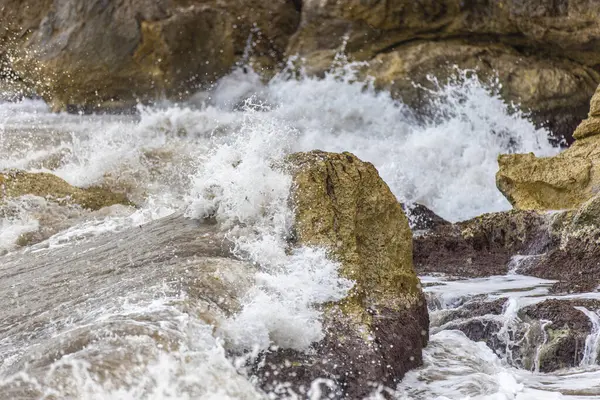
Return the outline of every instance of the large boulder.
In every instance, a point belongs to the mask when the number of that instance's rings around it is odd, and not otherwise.
[[[343,49],[352,60],[375,62],[373,74],[379,78],[382,86],[394,81],[390,86],[402,89],[403,98],[415,106],[423,93],[409,85],[410,80],[423,80],[424,73],[448,74],[447,69],[455,64],[463,68],[477,67],[485,78],[495,69],[502,84],[502,93],[506,100],[521,102],[539,123],[550,127],[559,134],[567,135],[585,115],[586,104],[600,78],[595,69],[600,57],[596,44],[600,38],[600,27],[597,10],[592,10],[586,0],[566,1],[543,0],[534,2],[511,0],[502,2],[446,0],[441,1],[429,0],[417,2],[401,0],[373,2],[354,0],[338,1],[307,0],[303,2],[301,26],[290,42],[287,54],[297,54],[306,59],[309,71],[319,72],[328,68],[336,53]],[[404,61],[398,68],[398,58]]]
[[[0,281],[1,320],[7,322],[9,336],[19,347],[8,341],[2,350],[11,361],[1,372],[10,374],[23,372],[36,380],[1,380],[0,390],[12,398],[37,398],[50,390],[64,397],[79,398],[81,385],[71,385],[78,376],[64,360],[83,361],[95,384],[116,388],[128,387],[166,358],[171,368],[158,371],[171,379],[185,370],[217,365],[215,380],[209,374],[176,388],[201,396],[206,393],[245,398],[260,398],[254,388],[231,364],[242,367],[244,363],[238,349],[225,348],[235,363],[225,362],[225,353],[216,346],[215,338],[224,322],[243,310],[249,290],[254,287],[260,267],[236,258],[227,230],[213,219],[193,220],[174,214],[160,220],[56,247],[37,253],[18,251],[3,256],[2,271],[15,279]],[[324,338],[305,353],[284,349],[269,348],[255,366],[259,386],[277,396],[286,388],[304,396],[316,377],[334,381],[329,398],[363,398],[375,389],[371,383],[392,386],[410,369],[422,365],[422,349],[428,342],[428,314],[424,296],[412,265],[412,239],[407,219],[400,205],[373,165],[362,161],[349,153],[335,154],[316,151],[291,155],[284,166],[293,174],[294,184],[290,199],[296,211],[295,232],[289,243],[290,247],[309,245],[327,248],[332,258],[340,262],[340,274],[355,281],[354,289],[344,301],[322,305]],[[232,383],[225,388],[210,386],[225,381]],[[11,195],[21,192],[17,185],[9,187]],[[109,310],[99,319],[97,309]],[[55,325],[68,317],[69,324]],[[28,318],[19,318],[27,311]]]
[[[326,306],[324,320],[325,338],[314,346],[314,351],[308,355],[289,351],[266,354],[265,365],[259,372],[267,388],[288,387],[297,393],[305,392],[315,378],[330,378],[335,384],[330,393],[334,398],[363,398],[373,391],[372,384],[383,384],[392,387],[406,372],[422,364],[422,349],[428,342],[428,313],[422,290],[412,264],[412,237],[407,220],[400,205],[373,165],[362,161],[350,153],[337,154],[315,151],[308,153],[293,154],[288,160],[294,175],[295,188],[292,199],[296,209],[296,227],[295,240],[297,244],[325,247],[341,265],[341,275],[355,281],[351,294],[342,302]]]
[[[11,68],[57,110],[73,107],[87,109],[130,107],[139,101],[150,101],[164,96],[177,99],[183,98],[200,85],[207,85],[230,70],[236,61],[244,55],[248,37],[253,34],[250,54],[256,56],[259,67],[273,68],[280,61],[289,36],[294,32],[300,16],[291,1],[281,0],[260,4],[246,0],[227,2],[220,1],[132,0],[121,2],[66,0],[51,2],[24,1],[15,6],[11,0],[1,0],[0,9],[11,10],[0,15],[0,53],[10,53]]]
[[[568,149],[556,156],[545,158],[538,158],[531,154],[519,154],[501,155],[498,160],[499,168],[496,178],[498,188],[516,209],[556,210],[577,208],[596,194],[600,188],[600,135],[600,113],[598,105],[600,101],[600,89],[592,97],[588,118],[579,125],[574,134],[575,140],[574,144]]]

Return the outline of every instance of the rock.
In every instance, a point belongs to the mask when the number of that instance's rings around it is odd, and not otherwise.
[[[538,257],[535,263],[531,263],[522,269],[521,273],[547,279],[551,279],[559,281],[551,288],[554,293],[564,293],[595,292],[600,285],[600,251],[597,245],[600,235],[600,226],[598,222],[598,211],[600,207],[600,196],[596,196],[582,205],[579,209],[557,215],[553,224],[552,229],[558,239],[552,247]]]
[[[22,247],[34,245],[44,241],[55,235],[72,227],[91,221],[104,219],[108,217],[128,217],[134,210],[130,207],[117,204],[93,211],[74,204],[61,204],[35,196],[26,195],[0,205],[0,219],[21,219],[24,215],[28,219],[33,219],[37,222],[31,225],[27,231],[20,234],[13,245]],[[84,233],[76,238],[86,237]],[[66,240],[56,238],[55,242]],[[75,237],[68,237],[69,241]]]
[[[441,225],[414,237],[414,262],[417,273],[423,275],[440,273],[460,278],[477,277],[506,274],[510,270],[519,274],[559,281],[550,288],[553,293],[571,293],[594,292],[600,285],[600,251],[597,244],[600,239],[600,194],[575,210],[547,213],[530,210],[515,210],[484,215],[471,220],[449,225]]]
[[[545,216],[534,211],[515,211],[488,214],[466,221],[450,225],[441,225],[429,231],[414,237],[414,265],[419,275],[437,273],[460,277],[480,277],[505,274],[508,270],[511,259],[514,255],[534,255],[542,252],[554,242],[547,230],[548,221]]]
[[[580,308],[584,308],[591,312],[596,312],[600,307],[599,300],[578,299],[574,300],[550,299],[520,309],[517,313],[518,318],[509,319],[503,315],[506,299],[499,299],[491,301],[476,298],[456,309],[448,310],[434,314],[433,331],[446,330],[460,330],[471,340],[482,341],[499,355],[506,358],[514,366],[534,371],[549,372],[561,369],[579,366],[583,358],[587,338],[592,332],[592,322]]]
[[[501,155],[498,160],[499,170],[496,176],[497,186],[514,207],[522,209],[555,210],[576,208],[596,194],[600,189],[598,178],[600,170],[600,119],[596,116],[600,99],[600,90],[591,99],[589,118],[581,123],[573,135],[576,140],[571,147],[554,157],[538,158],[531,154],[521,154]]]
[[[586,120],[582,121],[573,134],[574,139],[581,139],[592,136],[597,135],[600,131],[600,84],[596,89],[596,91],[590,100],[590,104],[588,116]]]
[[[346,50],[356,58],[365,59],[394,48],[415,39],[446,39],[472,37],[472,41],[488,42],[495,37],[498,42],[533,51],[543,51],[564,56],[587,65],[594,65],[600,61],[600,53],[592,46],[600,35],[597,10],[590,11],[587,0],[541,0],[534,3],[515,0],[500,2],[463,2],[459,0],[423,0],[418,5],[406,0],[373,3],[357,0],[333,1],[305,0],[302,6],[302,24],[290,43],[289,52],[310,55],[313,51],[337,49],[346,36]]]
[[[166,97],[178,100],[190,95],[199,85],[208,85],[228,72],[243,55],[250,33],[254,35],[252,54],[258,59],[258,67],[272,68],[280,61],[288,38],[296,28],[300,16],[292,3],[282,0],[259,4],[248,0],[229,2],[214,0],[205,1],[129,0],[117,3],[100,0],[64,0],[52,2],[25,1],[16,6],[12,0],[3,0],[0,7],[12,10],[0,15],[0,25],[6,24],[0,33],[0,49],[11,53],[11,68],[56,110],[77,109],[88,111],[99,109],[123,109],[133,106],[139,101],[146,102]]]
[[[409,220],[409,224],[412,230],[415,231],[430,230],[443,225],[451,225],[451,223],[445,220],[423,205],[415,203],[413,204],[403,204],[402,206]]]
[[[586,315],[574,307],[582,307],[594,312],[600,309],[600,302],[596,300],[587,300],[583,299],[573,300],[563,300],[551,299],[522,309],[519,314],[525,323],[535,320],[540,321],[552,321],[544,325],[545,339],[542,343],[529,344],[540,346],[537,350],[539,372],[550,372],[560,369],[579,366],[583,358],[586,343],[586,339],[592,330],[592,323]],[[533,359],[528,363],[533,364]]]
[[[11,350],[11,365],[8,374],[26,370],[29,376],[42,378],[50,366],[63,357],[84,360],[100,381],[109,380],[113,386],[126,385],[130,370],[142,370],[150,360],[158,359],[165,348],[170,356],[180,347],[189,345],[188,324],[206,323],[206,327],[193,325],[197,334],[215,335],[222,323],[240,311],[249,287],[253,287],[257,267],[236,259],[226,233],[214,222],[191,220],[176,214],[139,227],[129,228],[117,233],[102,234],[61,247],[51,248],[31,258],[29,252],[15,251],[4,256],[1,272],[14,277],[11,282],[0,279],[0,298],[12,302],[16,284],[21,293],[16,307],[0,307],[0,319],[7,322],[12,339],[24,344],[23,351]],[[289,200],[295,204],[295,235],[290,241],[290,247],[306,245],[326,247],[340,263],[341,275],[355,280],[356,284],[349,297],[338,303],[323,305],[323,326],[325,337],[305,354],[287,349],[269,349],[254,367],[260,386],[268,391],[283,381],[288,389],[305,394],[315,378],[330,378],[336,383],[330,394],[335,397],[360,398],[372,391],[372,382],[392,386],[410,369],[422,364],[422,349],[428,342],[428,315],[423,293],[412,265],[412,236],[401,206],[371,164],[363,162],[349,153],[335,154],[316,151],[291,155],[284,165],[293,173],[295,185]],[[3,196],[14,196],[27,191],[43,196],[52,191],[60,195],[85,196],[85,190],[72,188],[63,181],[48,174],[5,173]],[[151,309],[119,311],[118,301],[126,295],[142,302],[156,300],[155,286],[169,302]],[[19,398],[38,398],[39,394],[31,384],[0,383],[0,391]],[[108,317],[85,319],[100,305],[116,311]],[[45,326],[72,314],[67,327],[53,325],[53,335],[46,335]],[[52,383],[69,379],[70,370],[52,374]],[[64,385],[64,392],[75,399],[77,386]],[[218,371],[220,380],[229,377],[231,365]],[[180,365],[187,365],[197,352],[196,345]],[[199,352],[200,365],[206,362],[205,353]],[[77,313],[65,304],[77,304]],[[240,355],[227,348],[231,358]],[[32,285],[44,287],[45,291],[34,290]],[[25,312],[29,318],[17,318]],[[43,268],[43,276],[36,275]]]
[[[406,372],[422,364],[421,350],[428,342],[428,314],[423,294],[412,265],[412,237],[407,220],[400,205],[372,164],[363,162],[350,153],[337,154],[314,151],[309,153],[294,154],[288,160],[294,175],[295,187],[293,197],[296,213],[296,244],[301,245],[322,246],[330,250],[333,257],[341,262],[341,275],[356,281],[351,293],[343,302],[326,306],[324,322],[325,338],[314,346],[314,351],[304,355],[289,351],[272,352],[265,357],[265,367],[258,371],[265,389],[269,390],[282,384],[299,393],[305,393],[313,380],[320,377],[334,380],[335,386],[330,395],[336,398],[361,398],[368,395],[373,389],[370,385],[380,383],[392,387]]]
[[[434,88],[429,76],[434,76],[443,83],[457,74],[457,67],[474,71],[483,82],[495,82],[497,78],[501,85],[496,88],[504,100],[520,105],[523,110],[533,112],[532,116],[539,125],[548,125],[549,121],[553,122],[552,131],[561,137],[570,136],[587,111],[588,100],[600,80],[600,75],[591,68],[566,59],[555,59],[543,56],[521,54],[510,46],[500,43],[478,44],[463,40],[455,39],[438,42],[419,40],[378,55],[370,61],[365,73],[375,78],[375,83],[377,87],[391,90],[393,96],[401,99],[406,104],[413,108],[425,110],[432,108],[429,104],[430,96],[429,89]],[[558,121],[556,115],[560,115],[563,120]]]
[[[420,104],[424,92],[412,87],[408,80],[422,80],[427,73],[446,75],[445,66],[455,64],[461,68],[479,68],[484,79],[496,70],[503,86],[501,92],[507,101],[520,101],[526,110],[531,112],[537,123],[548,127],[560,135],[570,135],[573,129],[585,116],[587,101],[600,81],[600,76],[595,70],[600,54],[595,45],[600,37],[600,27],[597,10],[591,11],[586,0],[565,1],[543,0],[532,3],[516,0],[497,2],[467,2],[456,0],[410,2],[405,0],[390,2],[374,2],[354,0],[336,1],[311,0],[303,2],[301,26],[290,41],[287,53],[305,58],[308,70],[316,73],[328,69],[335,54],[342,50],[353,60],[369,62],[368,72],[379,78],[381,86],[390,86],[411,104]]]
[[[449,322],[460,319],[466,319],[491,315],[502,315],[507,300],[505,297],[490,301],[486,301],[486,296],[481,296],[479,297],[467,302],[457,308],[443,310],[439,312],[435,319],[432,319],[432,326],[441,327]]]
[[[49,173],[30,173],[22,171],[13,170],[0,173],[0,202],[6,198],[17,197],[27,195],[37,196],[52,200],[61,203],[78,205],[86,209],[95,210],[105,207],[117,204],[132,205],[124,194],[117,193],[113,193],[101,187],[91,187],[84,189],[74,187],[70,185],[64,180]]]
[[[499,170],[496,176],[497,187],[511,203],[514,207],[520,209],[553,210],[569,209],[578,206],[592,195],[590,184],[593,163],[588,157],[568,157],[574,152],[570,149],[556,157],[538,158],[532,153],[526,154],[502,155],[498,158]],[[573,145],[578,147],[579,143]]]

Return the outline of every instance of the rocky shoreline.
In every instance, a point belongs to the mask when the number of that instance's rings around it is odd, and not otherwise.
[[[250,65],[267,80],[286,67],[319,77],[338,65],[340,54],[357,67],[357,76],[424,115],[428,113],[430,84],[451,78],[454,72],[465,69],[494,84],[504,101],[518,103],[537,125],[549,127],[556,141],[571,145],[558,156],[543,158],[530,154],[499,155],[496,185],[514,208],[451,224],[421,204],[400,204],[374,166],[350,153],[307,152],[291,154],[277,166],[291,175],[294,184],[288,198],[295,219],[284,249],[289,253],[303,246],[324,250],[339,267],[340,277],[354,284],[344,300],[319,303],[323,337],[304,350],[269,346],[242,367],[267,392],[307,394],[316,378],[327,379],[330,398],[363,398],[373,391],[373,382],[394,388],[409,371],[423,365],[422,352],[433,332],[458,329],[473,341],[484,343],[513,366],[539,373],[596,364],[600,355],[600,157],[600,53],[600,13],[588,10],[583,1],[546,1],[466,2],[455,0],[411,2],[327,1],[318,0],[257,2],[248,0],[170,1],[127,0],[118,4],[101,0],[29,1],[0,0],[0,101],[40,95],[55,111],[118,112],[165,99],[181,101],[210,86],[237,66]],[[237,312],[259,266],[240,257],[212,215],[199,221],[173,215],[138,227],[72,244],[88,258],[60,252],[32,257],[32,266],[60,273],[62,266],[73,265],[92,280],[117,271],[139,286],[134,268],[154,268],[151,277],[158,279],[161,272],[184,276],[168,288],[173,291],[182,285],[193,294],[194,307],[181,306],[212,327],[217,337],[220,323]],[[44,240],[77,224],[110,213],[126,215],[144,195],[115,184],[78,188],[47,172],[0,171],[0,218],[16,212],[12,200],[19,199],[33,209],[41,204],[36,227],[18,237],[14,251],[4,251],[0,271],[11,276]],[[467,294],[443,305],[438,294],[456,283],[497,278],[532,277],[544,282],[544,290],[521,303],[501,294]],[[54,360],[26,352],[14,371],[33,360],[38,374]],[[26,271],[22,282],[32,303],[42,302],[31,285]],[[29,324],[44,323],[45,304],[32,311]],[[18,321],[20,313],[7,307],[0,319]],[[215,265],[234,281],[216,279]],[[74,290],[83,282],[80,277],[64,284]],[[243,355],[233,346],[227,348],[230,359]],[[163,246],[172,253],[155,254],[153,246]],[[193,280],[185,263],[198,267]],[[41,168],[51,170],[52,160],[42,160]],[[142,332],[154,344],[158,339],[152,333]],[[145,155],[159,163],[162,155]],[[420,282],[432,278],[430,290]],[[42,349],[54,345],[41,339]],[[127,248],[135,248],[133,263]],[[104,269],[90,269],[94,262]]]

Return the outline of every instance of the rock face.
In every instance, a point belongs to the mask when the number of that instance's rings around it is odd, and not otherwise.
[[[553,292],[564,293],[595,291],[600,284],[600,251],[597,245],[597,241],[600,236],[600,226],[598,222],[598,209],[600,205],[600,197],[596,196],[576,210],[564,213],[557,216],[552,228],[556,233],[555,245],[547,252],[539,256],[535,263],[531,263],[523,267],[523,273],[541,278],[559,280],[553,287]]]
[[[355,281],[355,286],[348,298],[338,304],[326,306],[324,325],[327,337],[315,346],[315,351],[308,356],[290,352],[275,352],[266,356],[264,368],[259,372],[269,389],[288,382],[296,393],[305,392],[315,378],[329,378],[336,383],[330,394],[336,398],[361,398],[373,391],[372,383],[392,386],[409,370],[422,364],[421,350],[428,342],[428,317],[426,303],[412,265],[412,238],[408,223],[400,205],[372,164],[363,162],[350,153],[335,154],[316,151],[291,155],[288,161],[294,173],[295,190],[293,196],[296,212],[296,243],[324,247],[330,250],[333,257],[341,262],[341,274]]]
[[[540,0],[533,3],[516,0],[499,2],[448,0],[424,0],[417,4],[408,0],[364,1],[278,0],[267,2],[247,0],[128,0],[121,2],[98,0],[23,1],[0,0],[0,57],[18,81],[33,86],[56,110],[128,108],[138,101],[150,101],[164,96],[176,99],[184,98],[198,86],[208,85],[225,73],[250,50],[248,61],[268,76],[274,72],[285,56],[301,55],[309,72],[321,73],[329,68],[336,53],[343,49],[350,59],[368,62],[364,73],[376,77],[376,87],[387,88],[409,105],[419,108],[427,103],[427,91],[414,86],[412,81],[428,86],[427,73],[443,79],[451,74],[454,66],[476,69],[483,81],[498,76],[501,83],[500,93],[506,100],[520,103],[540,125],[548,126],[557,136],[572,140],[571,132],[585,116],[588,100],[600,80],[596,67],[600,62],[600,28],[598,11],[585,0]]]
[[[576,140],[572,146],[555,157],[545,158],[538,158],[531,154],[523,154],[503,155],[499,157],[499,170],[496,177],[498,188],[507,198],[515,208],[526,209],[553,210],[577,208],[584,202],[594,196],[600,189],[600,135],[600,113],[599,109],[600,99],[600,91],[597,91],[592,98],[590,108],[589,117],[580,124],[573,135]]]
[[[255,44],[253,53],[259,67],[273,68],[280,61],[289,36],[294,32],[300,17],[293,4],[285,0],[262,3],[244,0],[229,2],[217,0],[129,0],[122,2],[67,0],[50,2],[1,0],[0,5],[0,53],[10,53],[11,67],[23,80],[31,85],[58,111],[71,107],[89,110],[100,108],[121,108],[134,105],[138,101],[147,101],[166,96],[170,98],[182,98],[199,85],[212,83],[215,79],[227,73],[244,52],[248,37],[253,33]]]
[[[515,0],[499,2],[468,2],[457,0],[427,0],[416,3],[405,0],[373,2],[356,0],[336,1],[307,0],[303,2],[301,26],[290,42],[288,54],[298,54],[306,59],[310,71],[319,72],[329,68],[334,55],[343,47],[352,60],[369,61],[368,71],[377,78],[379,85],[391,87],[409,104],[420,105],[424,92],[412,88],[409,80],[423,81],[427,72],[443,77],[454,64],[464,68],[478,68],[483,78],[489,77],[496,70],[503,86],[501,92],[505,99],[522,103],[525,108],[533,112],[538,122],[548,126],[561,135],[569,135],[585,115],[587,102],[600,79],[594,67],[600,59],[600,52],[593,50],[600,37],[600,27],[597,10],[591,10],[586,0],[566,1],[543,0],[534,2]]]
[[[117,204],[132,205],[125,195],[111,192],[100,187],[92,187],[85,189],[77,188],[70,185],[65,181],[60,178],[48,173],[30,173],[22,171],[9,171],[0,173],[0,202],[5,198],[16,197],[27,195],[39,196],[45,198],[61,203],[78,205],[86,209],[95,210],[105,207]]]

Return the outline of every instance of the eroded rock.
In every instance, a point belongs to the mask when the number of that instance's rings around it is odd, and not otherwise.
[[[520,309],[517,313],[517,319],[510,315],[505,315],[506,299],[489,300],[476,298],[455,309],[438,311],[434,320],[434,330],[443,329],[451,329],[460,330],[473,341],[481,341],[514,366],[540,372],[550,372],[560,369],[579,366],[583,362],[586,350],[586,341],[593,332],[593,324],[583,311],[596,312],[600,307],[598,300],[581,299],[573,300],[549,299]],[[598,354],[591,357],[597,358]]]
[[[414,263],[418,274],[442,273],[459,277],[479,277],[504,274],[508,271],[511,258],[515,255],[534,255],[543,252],[553,241],[548,229],[548,221],[545,215],[532,211],[515,211],[487,214],[470,220],[450,225],[442,225],[414,237]]]
[[[370,62],[367,72],[377,77],[379,86],[389,87],[410,104],[421,104],[426,93],[411,86],[410,80],[422,81],[429,72],[444,78],[453,65],[463,68],[478,68],[483,80],[497,72],[502,84],[501,93],[506,100],[518,102],[532,114],[537,123],[548,127],[560,136],[568,139],[576,125],[585,117],[587,101],[600,81],[600,76],[594,69],[600,58],[595,44],[600,36],[597,10],[591,11],[586,0],[564,1],[543,0],[532,3],[516,0],[497,2],[467,2],[455,0],[413,2],[404,0],[398,1],[368,2],[356,0],[336,1],[304,1],[302,9],[302,23],[290,42],[288,55],[298,54],[306,60],[307,70],[317,73],[329,69],[336,53],[342,50],[353,60]]]

